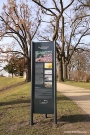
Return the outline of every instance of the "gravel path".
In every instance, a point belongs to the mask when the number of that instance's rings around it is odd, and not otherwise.
[[[69,98],[77,104],[84,110],[86,114],[90,115],[90,90],[89,90],[82,88],[68,85],[61,83],[57,83],[57,91],[61,92],[61,93]]]

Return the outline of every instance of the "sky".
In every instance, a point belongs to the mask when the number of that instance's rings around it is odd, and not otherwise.
[[[1,9],[3,5],[3,3],[4,3],[8,0],[0,0],[0,11],[1,13]]]

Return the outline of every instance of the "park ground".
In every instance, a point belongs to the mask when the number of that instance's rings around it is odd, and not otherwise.
[[[30,126],[30,83],[25,83],[23,78],[16,78],[10,79],[12,78],[6,78],[2,77],[1,79],[0,77],[0,135],[66,135],[72,135],[76,134],[77,135],[89,135],[90,133],[90,117],[76,104],[68,98],[59,92],[57,92],[57,124],[55,125],[53,121],[54,121],[54,119],[53,115],[48,115],[48,118],[46,119],[44,114],[34,114],[34,125],[32,126]]]

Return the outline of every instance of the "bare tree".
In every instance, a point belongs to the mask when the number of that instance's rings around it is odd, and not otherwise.
[[[81,6],[86,7],[90,7],[90,0],[78,0],[80,4],[80,8]]]
[[[67,12],[63,12],[63,14],[61,18],[60,18],[58,30],[57,47],[57,51],[58,67],[58,75],[59,75],[58,77],[59,81],[67,79],[67,69],[68,63],[70,66],[70,62],[73,55],[76,50],[82,49],[83,45],[84,45],[85,48],[85,44],[87,44],[83,39],[90,34],[90,30],[89,23],[90,19],[88,15],[86,19],[84,15],[83,17],[83,13],[81,14],[79,14],[80,12],[73,10],[75,9],[72,5],[72,14],[74,15],[67,14]],[[49,21],[50,24],[47,30],[46,30],[43,32],[47,35],[39,35],[41,40],[42,37],[45,40],[51,40],[50,35],[53,35],[53,31],[55,31],[56,22],[56,18],[54,16],[54,20],[52,17],[52,20]],[[83,48],[83,51],[87,50]],[[46,34],[47,33],[49,34]]]
[[[34,9],[34,7],[32,8],[28,5],[27,1],[18,1],[17,3],[17,0],[7,0],[7,4],[5,4],[3,5],[2,14],[0,16],[0,37],[1,39],[6,36],[6,37],[10,37],[14,39],[17,43],[21,49],[21,51],[20,52],[16,51],[13,52],[17,53],[21,53],[25,58],[26,68],[25,66],[26,72],[26,81],[30,81],[31,77],[31,75],[30,71],[31,67],[30,62],[31,64],[30,52],[30,48],[31,42],[35,35],[39,27],[41,22],[40,19],[39,13],[39,9],[36,8],[36,11],[32,9]]]
[[[63,67],[62,65],[64,61],[64,26],[63,24],[64,20],[63,15],[66,10],[73,4],[74,0],[71,0],[70,3],[69,3],[65,5],[62,3],[65,1],[61,0],[60,1],[52,0],[51,0],[52,4],[52,7],[48,7],[44,5],[46,4],[43,4],[43,2],[39,0],[40,1],[35,0],[31,0],[34,2],[39,5],[42,9],[42,11],[44,14],[49,16],[52,17],[52,21],[50,22],[53,22],[54,19],[54,24],[52,23],[53,24],[52,26],[54,27],[53,32],[52,39],[53,41],[58,39],[59,33],[60,22],[62,18],[62,25],[61,23],[62,27],[62,36],[61,34],[62,39],[61,37],[62,43],[62,44],[61,48],[57,42],[57,55],[58,63],[59,71],[58,69],[59,73],[59,81],[64,81],[63,78]]]
[[[53,35],[52,40],[56,40],[58,37],[58,32],[59,24],[61,23],[59,23],[62,16],[62,15],[67,8],[71,6],[74,1],[75,0],[71,0],[71,2],[64,7],[63,4],[63,0],[61,0],[58,2],[55,0],[51,0],[52,4],[53,2],[53,7],[51,8],[52,7],[49,8],[45,6],[44,5],[42,1],[43,0],[39,1],[41,0],[31,0],[34,2],[39,5],[42,9],[42,12],[47,15],[54,17],[55,21],[55,27]]]

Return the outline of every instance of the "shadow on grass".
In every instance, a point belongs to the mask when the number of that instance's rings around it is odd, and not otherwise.
[[[30,100],[13,100],[9,102],[2,102],[1,101],[0,106],[12,105],[17,104],[30,103]]]
[[[57,121],[60,122],[67,123],[71,123],[84,122],[90,122],[90,113],[89,115],[87,114],[78,114],[74,115],[64,115],[60,117]],[[72,100],[67,97],[63,96],[58,96],[57,99],[57,101],[65,101],[66,102]]]
[[[60,122],[65,122],[70,123],[83,122],[90,122],[90,116],[87,114],[79,114],[81,115],[78,114],[76,115],[71,115],[65,116],[61,116],[60,119],[57,120]]]
[[[61,97],[57,97],[57,101],[62,100],[60,101],[64,100],[67,101],[67,100],[71,101],[70,100],[69,98],[64,96],[59,96]]]
[[[9,86],[4,87],[0,89],[0,92],[11,89],[11,88],[23,85],[27,83],[28,82],[22,81],[24,82],[18,82],[20,83],[13,84]]]

